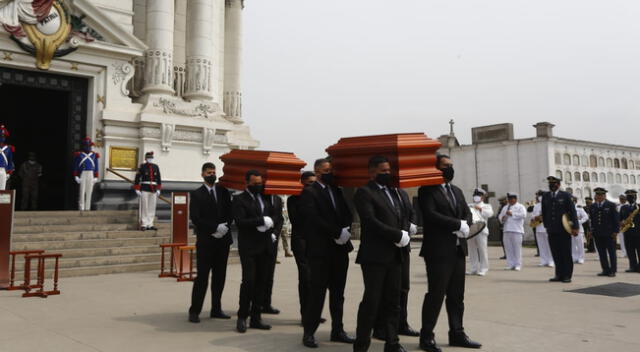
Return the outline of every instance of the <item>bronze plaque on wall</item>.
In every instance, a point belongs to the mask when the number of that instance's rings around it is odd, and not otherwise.
[[[135,171],[138,167],[138,148],[120,147],[110,146],[109,151],[109,167],[116,170],[131,170]]]

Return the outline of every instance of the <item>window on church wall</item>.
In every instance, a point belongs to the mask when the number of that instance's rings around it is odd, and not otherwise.
[[[589,157],[590,165],[588,166],[595,168],[598,166],[597,159],[598,158],[594,155],[592,155]]]
[[[605,159],[603,157],[599,157],[598,160],[598,167],[605,167]]]
[[[559,165],[562,164],[562,160],[561,155],[560,153],[555,153],[555,164]]]
[[[577,155],[573,155],[573,165],[576,166],[580,166],[580,157]]]
[[[607,183],[611,184],[614,183],[613,177],[613,173],[609,172],[608,174],[607,172],[607,177],[606,179]]]
[[[564,154],[563,159],[563,163],[566,165],[571,165],[571,156],[568,154]]]
[[[589,181],[594,182],[598,182],[598,174],[594,172],[591,175],[591,180]]]
[[[607,182],[606,174],[604,173],[600,173],[600,177],[599,175],[600,182],[604,182],[603,183]]]
[[[635,170],[635,164],[633,160],[629,160],[628,163],[628,168],[633,170],[634,168]]]
[[[624,184],[629,184],[629,176],[625,174],[624,176],[623,174],[623,180]]]
[[[562,179],[563,174],[562,171],[558,170],[556,170],[556,177],[560,179]]]
[[[631,175],[630,178],[630,183],[632,184],[636,184],[636,177],[635,175]]]
[[[615,182],[616,184],[620,184],[622,183],[622,179],[621,174],[616,174],[615,177]]]
[[[611,158],[607,158],[606,161],[606,167],[610,167],[609,168],[613,167],[613,160]]]
[[[626,158],[622,158],[621,161],[621,168],[626,169],[628,169],[628,165],[627,160]]]
[[[572,181],[572,175],[571,173],[567,171],[565,174],[565,181],[570,182]]]
[[[588,188],[585,188],[584,192],[584,196],[587,197],[591,197],[592,195],[591,189],[587,187]]]
[[[584,182],[589,182],[590,180],[590,176],[588,172],[583,172],[582,178]]]
[[[575,172],[574,175],[574,179],[577,183],[578,182],[581,180],[581,176],[580,172]]]
[[[616,158],[613,160],[614,168],[620,168],[620,160],[617,158]]]

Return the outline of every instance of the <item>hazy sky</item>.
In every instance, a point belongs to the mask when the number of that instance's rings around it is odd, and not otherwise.
[[[535,136],[533,124],[542,120],[555,123],[555,136],[640,146],[640,0],[602,0],[247,0],[244,16],[244,118],[261,144],[260,149],[292,151],[307,162],[324,155],[324,149],[342,137],[399,132],[423,132],[434,138],[448,132],[450,118],[456,121],[455,132],[462,143],[471,143],[471,127],[506,122],[514,122],[516,137]]]

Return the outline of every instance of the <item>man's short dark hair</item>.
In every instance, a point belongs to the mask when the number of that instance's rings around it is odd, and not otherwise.
[[[437,154],[436,157],[436,167],[440,167],[440,164],[441,160],[445,158],[450,159],[450,156],[445,154]]]
[[[214,164],[211,162],[207,162],[202,165],[202,172],[204,172],[208,169],[216,169],[215,164]]]
[[[305,171],[301,174],[301,178],[300,179],[302,183],[304,181],[310,177],[315,176],[315,173],[311,171]]]
[[[371,170],[375,169],[381,164],[387,162],[388,164],[389,160],[385,156],[377,155],[372,157],[371,157],[368,162],[368,169]]]
[[[331,161],[329,159],[325,158],[322,158],[315,160],[314,165],[314,170],[320,167],[325,163],[331,163]]]
[[[252,176],[262,176],[260,172],[258,170],[252,169],[250,170],[248,170],[245,175],[245,181],[247,181],[248,182]]]

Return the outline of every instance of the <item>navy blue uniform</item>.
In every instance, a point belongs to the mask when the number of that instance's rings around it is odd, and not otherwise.
[[[156,164],[152,163],[145,163],[141,164],[135,177],[134,185],[134,189],[147,192],[153,193],[162,189],[162,184],[160,172],[159,168]]]
[[[619,232],[620,217],[615,204],[607,200],[602,203],[595,202],[590,208],[590,217],[593,237],[594,237],[602,268],[605,274],[613,274],[617,272],[616,249],[616,243],[614,234]]]
[[[634,221],[635,226],[627,230],[624,234],[624,243],[629,261],[629,270],[636,271],[640,270],[638,263],[638,258],[640,255],[640,212],[634,217]],[[638,205],[636,203],[623,205],[620,211],[620,217],[621,221],[626,220],[635,210]]]
[[[567,233],[562,224],[562,218],[564,214],[568,214],[573,225],[572,229],[578,229],[579,225],[575,206],[569,193],[562,191],[556,191],[554,196],[553,192],[544,192],[542,200],[542,215],[544,225],[548,233],[549,243],[555,264],[555,277],[563,280],[567,279],[571,279],[573,271],[573,262],[571,250],[571,235]]]

